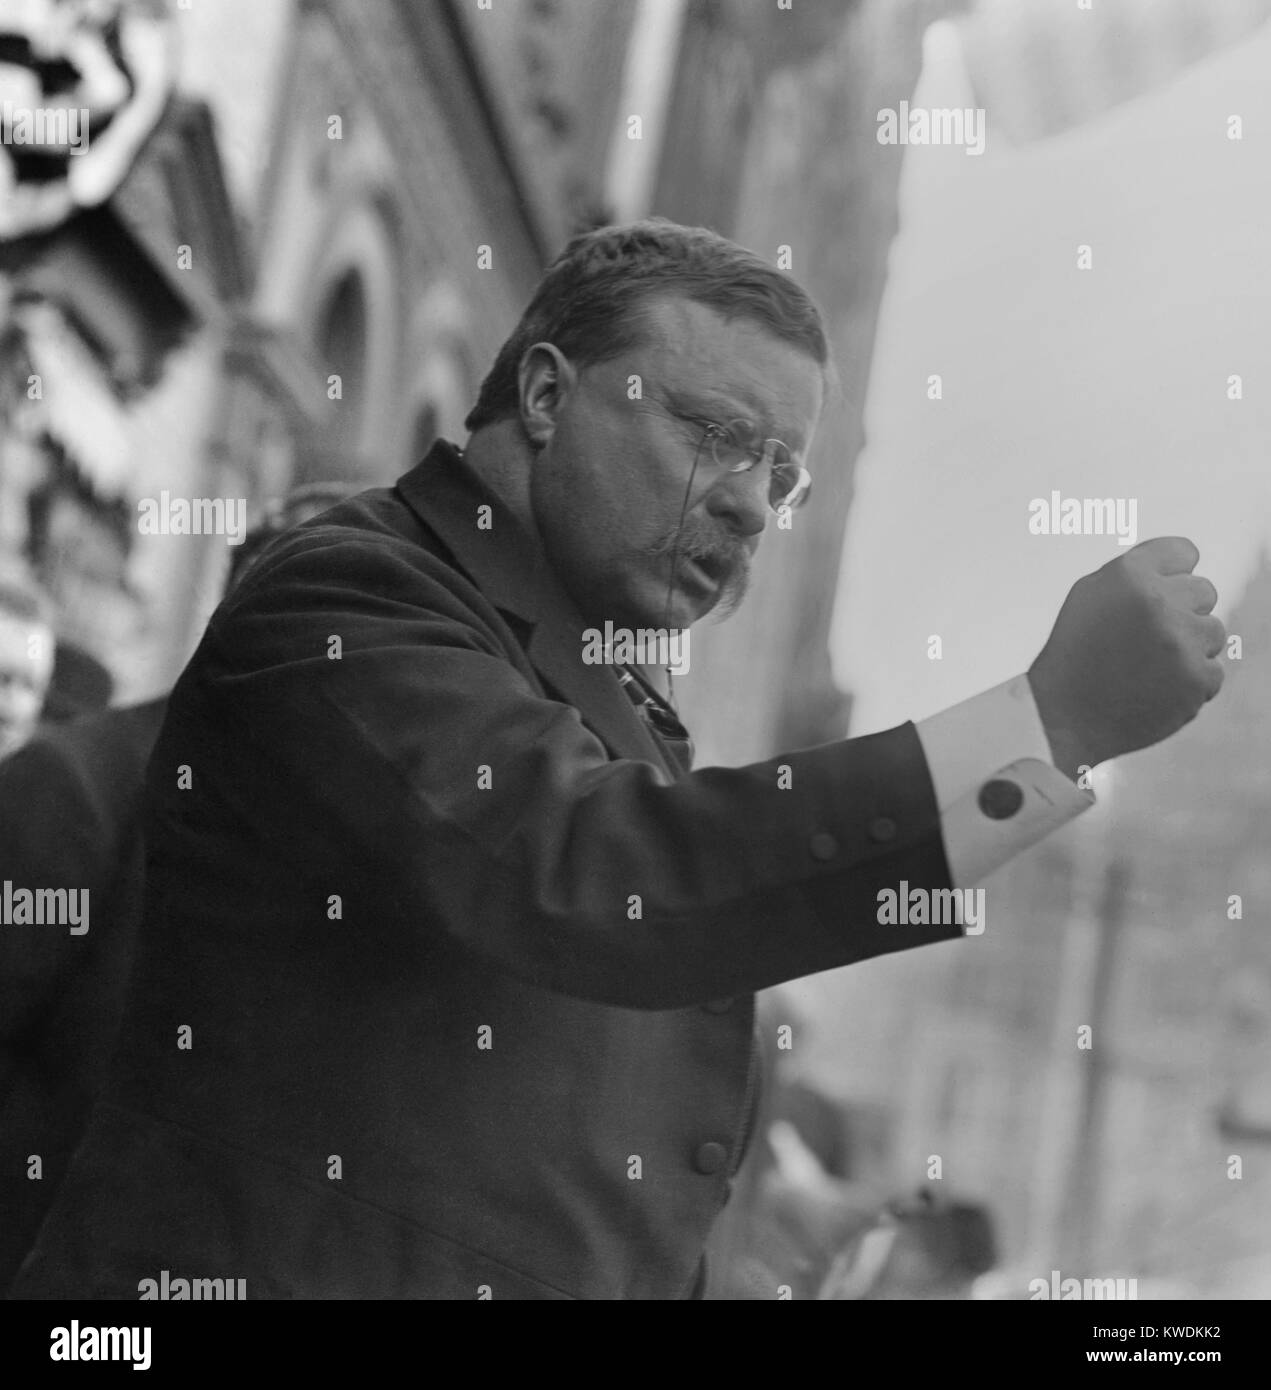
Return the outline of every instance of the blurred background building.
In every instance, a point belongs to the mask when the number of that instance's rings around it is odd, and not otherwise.
[[[32,2],[0,9],[0,89],[14,100],[71,98],[96,112],[106,168],[72,190],[65,163],[0,146],[0,557],[25,563],[55,599],[62,640],[102,664],[122,701],[166,690],[192,651],[224,580],[225,537],[140,534],[137,501],[160,496],[246,498],[251,512],[299,481],[391,482],[440,434],[457,439],[480,380],[546,262],[578,228],[653,213],[713,227],[790,269],[824,307],[840,378],[813,450],[814,504],[764,544],[747,604],[727,624],[695,631],[693,669],[675,688],[704,763],[732,764],[918,717],[1026,667],[1073,579],[1118,553],[1114,540],[1045,545],[1020,520],[1034,494],[1135,495],[1146,535],[1194,534],[1245,648],[1221,701],[1182,736],[1101,776],[1099,810],[993,877],[984,938],[818,977],[765,1000],[771,1024],[798,1019],[759,1151],[717,1240],[720,1292],[771,1298],[782,1283],[814,1293],[838,1255],[837,1296],[964,1295],[989,1262],[999,1270],[980,1290],[1019,1296],[1033,1277],[1123,1273],[1196,1294],[1271,1295],[1271,1005],[1268,723],[1271,574],[1268,570],[1268,177],[1268,0],[848,0],[224,0],[211,4]],[[989,1219],[927,1282],[859,1242],[885,1200],[918,1192]],[[920,101],[986,110],[987,152],[879,144],[878,112]],[[834,1212],[838,1247],[808,1256],[809,1213]],[[1094,243],[1100,280],[1078,283],[1071,268],[1078,243]],[[927,660],[929,634],[944,636],[946,660]],[[1230,372],[1246,383],[1238,404],[1224,394]]]

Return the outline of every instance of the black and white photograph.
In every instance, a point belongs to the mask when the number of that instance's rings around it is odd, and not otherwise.
[[[1224,1361],[1249,1303],[1271,1299],[1271,0],[0,0],[0,1282],[4,1336],[47,1370],[72,1361],[182,1374],[266,1312],[159,1308],[165,1303],[339,1302],[306,1324],[338,1336],[406,1301],[817,1301],[965,1305],[962,1324],[1032,1344],[1020,1367],[1052,1363]],[[913,1336],[878,1308],[846,1324],[855,1340]]]

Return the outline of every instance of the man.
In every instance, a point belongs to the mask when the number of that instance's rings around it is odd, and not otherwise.
[[[0,760],[15,751],[34,733],[52,676],[54,643],[50,606],[42,593],[19,576],[3,572],[0,576]]]
[[[736,769],[686,770],[682,732],[642,674],[586,660],[588,627],[682,628],[738,598],[767,517],[806,489],[801,467],[820,411],[827,347],[816,308],[788,277],[708,232],[652,222],[576,238],[546,276],[483,386],[463,453],[444,441],[394,487],[366,492],[283,538],[220,608],[176,688],[151,766],[147,901],[134,986],[111,1086],[15,1289],[18,1297],[128,1297],[157,1276],[245,1278],[248,1297],[675,1298],[702,1294],[702,1249],[745,1150],[754,1103],[753,992],[786,979],[959,934],[959,926],[880,923],[879,893],[905,882],[934,890],[970,881],[1092,800],[1073,783],[1079,769],[1172,733],[1218,688],[1222,629],[1188,541],[1151,541],[1077,584],[1030,674],[929,721]],[[75,1219],[89,1191],[98,1195],[92,1222]]]
[[[144,773],[166,711],[166,695],[146,702],[46,724],[19,750],[0,763],[0,879],[20,888],[62,888],[83,891],[90,910],[83,932],[56,931],[44,922],[9,922],[0,934],[0,1214],[0,1291],[8,1286],[52,1201],[101,1085],[117,1036],[133,959],[144,878],[142,823]],[[350,494],[347,484],[309,484],[272,503],[241,545],[229,548],[228,592],[278,535]]]

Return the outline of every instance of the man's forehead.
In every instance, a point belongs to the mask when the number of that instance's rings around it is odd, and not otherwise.
[[[784,341],[753,318],[745,315],[730,316],[709,305],[682,297],[655,294],[642,305],[642,315],[647,326],[646,339],[661,352],[686,362],[697,360],[707,363],[712,361],[722,349],[748,348],[756,352],[798,352],[793,344]]]
[[[703,404],[713,399],[722,406],[730,404],[745,406],[755,418],[775,422],[778,417],[806,416],[797,424],[810,426],[818,414],[822,396],[822,372],[814,357],[749,317],[728,318],[710,306],[686,299],[663,296],[651,299],[644,307],[647,330],[644,354],[653,373],[665,387],[680,395],[689,394]]]

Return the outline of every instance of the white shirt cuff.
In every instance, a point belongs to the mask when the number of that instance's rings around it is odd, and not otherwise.
[[[1093,805],[1095,798],[1052,765],[1050,747],[1025,674],[916,723],[935,791],[947,858],[954,886],[963,887],[976,883],[1002,864]]]

